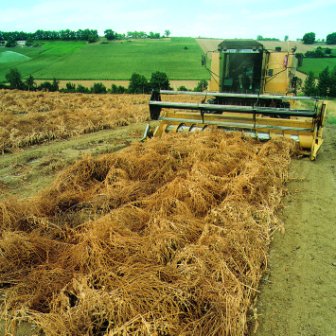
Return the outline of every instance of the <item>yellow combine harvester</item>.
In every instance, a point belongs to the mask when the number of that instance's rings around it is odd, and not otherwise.
[[[324,118],[326,111],[326,105],[317,99],[295,96],[296,88],[296,80],[295,73],[297,60],[295,56],[295,51],[288,52],[267,50],[259,42],[251,40],[225,40],[219,45],[217,50],[212,52],[210,92],[153,91],[150,102],[150,114],[152,120],[161,120],[159,125],[153,132],[148,125],[144,136],[160,136],[166,132],[187,132],[200,131],[212,128],[218,128],[228,131],[239,131],[258,139],[262,141],[277,137],[284,137],[292,139],[298,143],[303,154],[307,154],[314,160],[323,141],[322,135]],[[163,102],[161,95],[196,95],[203,96],[202,103]]]

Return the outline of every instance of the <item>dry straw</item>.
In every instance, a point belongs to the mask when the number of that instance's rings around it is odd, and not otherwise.
[[[291,142],[282,139],[263,143],[243,138],[238,134],[208,132],[202,134],[170,135],[141,144],[135,144],[123,151],[94,159],[90,158],[83,159],[60,174],[51,187],[31,201],[6,201],[0,204],[1,231],[0,246],[0,281],[3,317],[22,318],[27,319],[42,329],[48,335],[245,335],[248,323],[248,310],[257,291],[259,281],[267,264],[266,256],[271,234],[279,225],[275,213],[281,204],[290,156],[294,148]]]
[[[73,136],[126,125],[147,120],[148,116],[148,97],[144,95],[99,95],[38,92],[29,92],[0,90],[0,152],[11,152],[18,148],[58,139],[65,139]]]

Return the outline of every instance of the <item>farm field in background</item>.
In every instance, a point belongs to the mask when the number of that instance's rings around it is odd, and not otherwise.
[[[128,80],[134,72],[142,74],[149,78],[154,71],[161,71],[167,73],[169,79],[182,80],[194,80],[207,79],[210,75],[201,64],[202,50],[194,38],[171,38],[158,40],[136,40],[118,41],[89,44],[84,42],[42,42],[41,47],[32,47],[0,48],[0,81],[4,79],[9,69],[15,67],[26,77],[31,74],[36,79],[50,79],[54,78],[66,80],[106,80],[110,79],[119,80]]]
[[[298,70],[307,74],[312,71],[317,78],[319,74],[319,73],[323,71],[328,66],[330,71],[331,70],[336,66],[336,58],[329,58],[331,59],[325,58],[305,58],[303,62],[303,64]]]

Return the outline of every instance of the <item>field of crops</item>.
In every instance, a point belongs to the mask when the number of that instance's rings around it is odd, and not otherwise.
[[[0,202],[0,267],[1,315],[2,319],[27,320],[48,335],[242,335],[247,330],[249,319],[249,308],[256,294],[260,278],[267,264],[266,255],[272,232],[280,226],[274,213],[281,204],[292,144],[282,140],[259,143],[251,139],[243,139],[240,135],[210,132],[200,134],[172,135],[133,145],[123,151],[95,158],[83,159],[61,173],[50,187],[30,200],[19,201],[11,199]],[[12,332],[13,322],[7,324],[7,331]]]
[[[66,139],[81,134],[93,132],[100,130],[113,128],[147,120],[148,116],[148,96],[142,95],[99,95],[69,94],[38,92],[25,92],[0,90],[0,152],[11,152],[18,148],[53,140]]]
[[[0,81],[4,80],[6,74],[10,68],[16,67],[26,77],[31,74],[37,79],[49,79],[53,78],[71,80],[81,79],[104,80],[112,79],[117,80],[128,80],[134,71],[150,78],[152,72],[159,71],[165,72],[170,79],[181,80],[197,80],[209,78],[209,74],[201,65],[201,57],[202,51],[195,39],[189,38],[172,38],[157,40],[133,40],[109,42],[105,44],[98,43],[94,44],[89,44],[82,42],[45,42],[39,47],[32,47],[0,48]],[[23,55],[27,57],[18,57]]]
[[[331,70],[335,67],[336,67],[336,58],[329,58],[331,59],[325,58],[305,58],[303,64],[303,66],[299,68],[299,71],[303,72],[307,74],[312,71],[317,78],[319,74],[319,73],[323,71],[328,66],[330,71]]]

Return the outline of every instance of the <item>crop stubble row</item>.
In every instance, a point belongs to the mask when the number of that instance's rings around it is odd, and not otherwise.
[[[257,292],[258,284],[267,263],[267,251],[272,232],[281,226],[276,214],[281,204],[290,157],[294,150],[292,142],[279,139],[265,143],[243,138],[238,134],[225,134],[213,131],[200,134],[170,135],[141,144],[135,144],[120,152],[95,158],[84,158],[60,174],[52,186],[29,201],[6,200],[0,203],[0,290],[3,297],[1,310],[3,318],[29,319],[48,335],[242,335],[247,331],[249,310]]]

